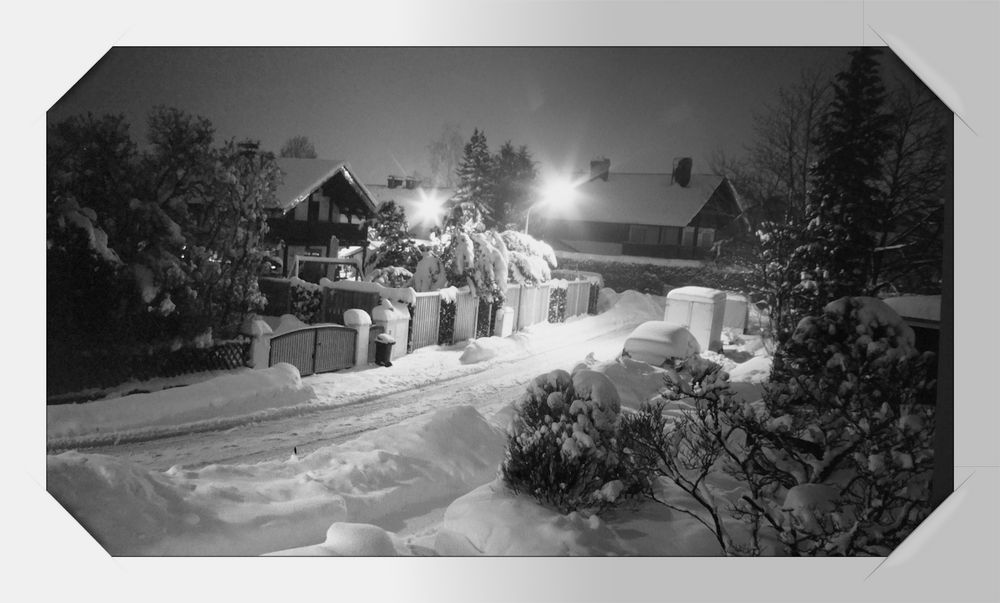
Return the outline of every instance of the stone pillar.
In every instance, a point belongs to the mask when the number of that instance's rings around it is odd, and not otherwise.
[[[357,331],[357,335],[355,355],[355,366],[362,367],[368,364],[368,355],[370,331],[372,320],[369,314],[363,310],[359,309],[350,309],[344,312],[344,325],[353,328]]]
[[[270,341],[273,335],[273,331],[265,320],[257,318],[251,318],[244,322],[241,329],[241,333],[252,337],[251,352],[251,366],[255,369],[265,369],[269,367],[270,351]]]

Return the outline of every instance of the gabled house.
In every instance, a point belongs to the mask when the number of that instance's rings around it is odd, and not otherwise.
[[[269,209],[267,238],[275,246],[285,274],[291,269],[296,255],[337,257],[339,248],[356,246],[367,249],[368,221],[375,216],[376,202],[373,196],[352,172],[348,163],[339,161],[320,159],[278,158],[277,163],[285,178],[277,191],[275,205]]]
[[[583,181],[575,187],[573,199],[562,209],[539,207],[540,220],[532,222],[530,231],[534,236],[542,238],[557,250],[613,256],[623,255],[668,258],[702,259],[712,256],[714,243],[740,227],[741,210],[735,189],[725,177],[709,174],[692,174],[690,159],[681,159],[671,173],[623,173],[610,171],[610,160],[591,161],[591,173],[578,179]]]

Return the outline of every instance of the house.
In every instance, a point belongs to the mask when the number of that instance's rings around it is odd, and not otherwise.
[[[409,229],[409,235],[415,239],[429,239],[432,228],[443,226],[446,203],[456,192],[454,188],[442,188],[427,186],[417,178],[389,176],[385,184],[367,184],[367,189],[373,194],[377,207],[386,202],[392,201],[404,210]]]
[[[278,158],[277,162],[284,178],[276,193],[276,202],[269,210],[267,240],[274,245],[286,276],[294,265],[295,255],[329,257],[337,258],[340,247],[355,246],[366,250],[368,221],[375,216],[377,203],[369,190],[354,176],[348,162],[320,159]],[[320,273],[306,280],[315,280],[326,275],[327,266],[310,265],[309,269]]]
[[[539,207],[540,220],[531,222],[531,235],[542,238],[557,250],[601,255],[699,259],[711,257],[714,243],[739,228],[741,212],[736,191],[726,177],[691,173],[691,158],[681,158],[670,173],[623,173],[611,171],[609,159],[592,160],[590,174],[581,176],[570,201],[560,208]]]

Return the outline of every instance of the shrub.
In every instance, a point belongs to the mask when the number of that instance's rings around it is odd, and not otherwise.
[[[519,403],[509,435],[505,459],[501,467],[501,477],[508,486],[516,492],[528,493],[541,503],[550,505],[563,513],[585,509],[600,511],[643,489],[618,446],[617,431],[620,415],[620,404],[614,385],[601,374],[586,370],[576,370],[572,376],[564,371],[558,370],[536,377]]]
[[[663,418],[663,405],[645,405],[637,415],[623,419],[620,435],[622,447],[630,450],[638,473],[666,478],[697,501],[706,514],[698,515],[660,501],[701,521],[713,532],[726,554],[762,554],[765,535],[795,555],[886,555],[906,537],[930,511],[930,482],[933,466],[933,407],[923,403],[934,384],[930,376],[932,355],[915,352],[912,332],[886,305],[872,298],[843,298],[825,306],[822,316],[804,317],[781,351],[761,404],[744,401],[730,391],[727,374],[704,360],[682,368],[671,378],[662,397],[687,402],[692,408],[671,425]],[[722,519],[725,512],[747,526],[748,539],[736,543]],[[742,487],[721,496],[712,485],[714,472],[724,472]]]
[[[292,278],[289,290],[290,302],[290,313],[303,322],[310,324],[319,321],[322,305],[322,287],[297,278]]]

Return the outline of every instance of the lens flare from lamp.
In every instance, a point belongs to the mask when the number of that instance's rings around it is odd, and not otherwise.
[[[435,225],[439,223],[443,213],[444,200],[436,195],[420,191],[420,198],[417,207],[416,217],[422,224],[429,225]]]

